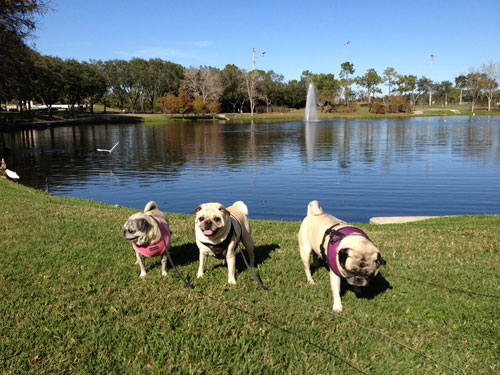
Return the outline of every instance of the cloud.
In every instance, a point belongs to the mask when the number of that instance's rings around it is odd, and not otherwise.
[[[195,57],[193,53],[186,51],[168,48],[156,47],[147,47],[145,48],[128,51],[117,51],[117,55],[118,54],[126,58],[130,58],[135,57],[148,59],[149,58],[160,58],[164,59],[179,58],[191,58]]]

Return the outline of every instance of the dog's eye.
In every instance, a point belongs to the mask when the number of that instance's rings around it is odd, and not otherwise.
[[[221,221],[222,220],[218,217],[215,217],[214,220],[216,223],[220,223]]]
[[[129,234],[132,234],[134,231],[130,229],[127,230]]]
[[[200,217],[199,218],[200,223],[201,222],[204,221],[205,218],[202,216]]]

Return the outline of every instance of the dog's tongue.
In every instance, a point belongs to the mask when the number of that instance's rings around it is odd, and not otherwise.
[[[203,232],[204,235],[208,235],[209,236],[213,234],[213,231],[209,229],[205,230]]]

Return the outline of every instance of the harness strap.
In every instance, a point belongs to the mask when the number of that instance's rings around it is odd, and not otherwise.
[[[323,259],[327,264],[327,265],[330,269],[328,259],[323,243],[324,245],[325,238],[328,236],[332,237],[331,236],[335,231],[335,227],[336,227],[342,224],[341,223],[337,223],[332,226],[325,231],[322,241],[320,245],[320,249],[321,255]]]
[[[231,227],[229,232],[225,239],[221,243],[217,244],[213,244],[202,242],[201,243],[206,246],[210,249],[214,257],[218,259],[225,259],[230,244],[232,239],[235,234],[235,230],[233,225],[231,221]],[[237,237],[236,248],[239,244],[240,240],[241,239]],[[240,225],[240,237],[242,231]]]
[[[337,252],[338,246],[341,240],[350,235],[360,235],[371,241],[365,233],[361,229],[351,226],[346,226],[339,229],[334,228],[343,223],[337,223],[331,227],[326,230],[320,247],[321,256],[326,263],[328,268],[334,272],[337,276],[342,277],[340,270],[337,264]],[[327,235],[331,236],[328,242],[327,250],[325,251],[323,244]]]

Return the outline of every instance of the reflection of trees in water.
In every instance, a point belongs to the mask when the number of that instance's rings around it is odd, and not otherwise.
[[[384,167],[389,167],[392,162],[408,163],[424,158],[428,159],[430,154],[440,153],[451,154],[457,157],[486,162],[492,158],[496,160],[500,159],[500,122],[486,125],[482,124],[467,124],[449,122],[441,124],[439,118],[429,119],[429,124],[412,123],[411,119],[351,120],[337,120],[304,125],[304,144],[303,162],[313,162],[329,160],[342,169],[348,169],[351,165],[360,163],[364,165],[379,164]]]
[[[292,122],[284,123],[232,124],[217,122],[180,122],[164,124],[98,125],[53,128],[42,130],[27,130],[1,134],[1,146],[12,151],[6,163],[22,172],[23,183],[40,188],[45,187],[47,176],[57,176],[57,184],[64,186],[99,178],[122,178],[131,180],[160,175],[162,179],[175,180],[187,169],[194,173],[209,173],[229,169],[239,169],[243,166],[253,166],[255,174],[258,168],[278,162],[294,153],[301,156],[302,163],[329,163],[343,173],[347,173],[355,165],[390,167],[392,162],[405,163],[424,159],[427,167],[431,162],[433,153],[448,154],[465,159],[487,162],[491,159],[500,160],[500,140],[499,121],[481,122],[462,122],[449,120],[445,123],[438,118],[431,119],[375,120],[338,120],[313,123]],[[97,153],[95,148],[108,148],[118,141],[120,145],[109,155]]]

